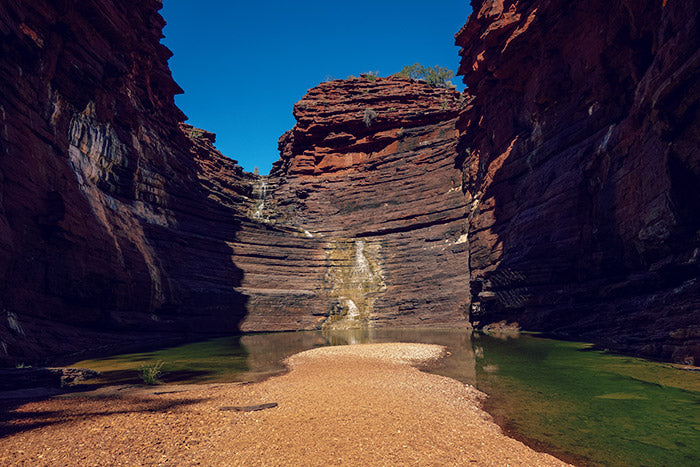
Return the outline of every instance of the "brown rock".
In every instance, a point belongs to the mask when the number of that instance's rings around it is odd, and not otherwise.
[[[182,91],[171,78],[167,63],[171,53],[159,43],[164,22],[157,12],[161,1],[128,2],[121,6],[110,0],[47,2],[8,1],[0,5],[0,280],[0,361],[27,362],[51,355],[140,340],[143,332],[235,331],[242,315],[244,296],[234,289],[242,274],[230,260],[230,247],[225,241],[235,236],[242,214],[229,208],[228,200],[246,189],[241,186],[222,188],[198,176],[202,170],[190,153],[197,150],[177,125],[185,117],[173,103],[173,95]],[[232,183],[252,183],[220,155],[217,162],[230,170]]]
[[[322,265],[322,274],[304,287],[308,292],[307,301],[320,301],[315,325],[335,327],[423,325],[448,325],[467,326],[468,297],[464,285],[467,281],[466,202],[460,187],[460,173],[454,166],[456,136],[454,125],[460,95],[453,90],[437,88],[406,78],[358,78],[324,83],[310,90],[294,109],[298,124],[280,139],[281,158],[268,179],[270,205],[266,214],[271,224],[295,228],[319,249],[314,257],[314,266]],[[269,313],[263,309],[260,317],[251,309],[243,329],[258,330]]]
[[[615,349],[686,362],[700,361],[700,222],[700,210],[698,14],[690,3],[628,1],[620,4],[530,1],[473,1],[474,13],[457,36],[468,95],[401,78],[335,80],[313,88],[293,109],[298,123],[280,139],[281,158],[268,178],[249,174],[214,149],[215,135],[186,125],[172,98],[179,90],[166,64],[171,54],[161,43],[160,1],[67,0],[62,2],[6,0],[0,9],[0,363],[29,362],[65,353],[115,349],[151,339],[196,333],[403,325],[467,326],[470,307],[477,322],[516,321],[526,328],[594,341]]]
[[[601,343],[612,348],[666,358],[700,357],[700,341],[696,338],[674,339],[670,333],[700,324],[700,216],[700,183],[698,55],[700,33],[696,8],[684,2],[573,3],[535,1],[474,1],[474,13],[455,39],[462,48],[460,70],[472,96],[464,105],[458,123],[465,193],[473,199],[469,228],[474,318],[482,321],[516,320],[525,327]]]

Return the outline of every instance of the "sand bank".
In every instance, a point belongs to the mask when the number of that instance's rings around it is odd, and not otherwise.
[[[440,358],[445,349],[434,345],[397,343],[326,347],[303,352],[288,358],[289,373],[260,383],[111,388],[24,404],[11,413],[0,442],[0,465],[404,465],[511,465],[568,465],[547,454],[539,453],[504,434],[479,407],[484,394],[452,379],[421,372],[412,366]],[[256,411],[246,411],[241,409],[274,402],[278,406]]]

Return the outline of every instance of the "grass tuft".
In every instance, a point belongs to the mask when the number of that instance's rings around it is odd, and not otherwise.
[[[145,365],[139,368],[139,375],[142,380],[145,384],[154,385],[159,383],[159,377],[163,374],[162,369],[164,365],[163,361],[160,360],[150,365]]]

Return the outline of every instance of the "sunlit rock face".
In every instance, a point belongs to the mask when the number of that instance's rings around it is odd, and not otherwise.
[[[309,264],[307,269],[320,272],[316,277],[297,278],[296,282],[306,293],[304,304],[313,305],[314,325],[334,329],[374,326],[468,326],[468,256],[466,238],[466,200],[461,188],[461,172],[454,167],[456,138],[455,121],[461,96],[453,90],[431,87],[424,83],[402,78],[376,78],[369,77],[327,82],[312,89],[293,108],[298,123],[280,139],[281,157],[265,181],[265,203],[256,205],[255,217],[271,226],[291,229],[306,244],[314,247],[316,253],[287,258],[286,266]],[[269,310],[250,308],[243,329],[255,330],[270,329]],[[285,323],[284,316],[276,322]]]
[[[514,320],[529,328],[598,342],[613,348],[679,361],[698,362],[700,351],[700,181],[699,29],[697,8],[689,2],[645,1],[618,2],[514,1],[472,1],[474,13],[455,39],[462,48],[460,72],[472,96],[463,107],[458,121],[463,187],[472,204],[469,232],[473,319],[483,321]]]
[[[461,94],[408,79],[366,77],[322,83],[293,107],[297,124],[279,140],[281,157],[268,177],[248,174],[214,148],[215,135],[181,123],[185,118],[172,101],[178,89],[166,64],[171,53],[160,44],[162,24],[159,0],[5,1],[0,4],[0,363],[32,362],[55,354],[118,347],[151,336],[211,332],[322,329],[337,331],[395,326],[469,326],[469,321],[519,321],[525,329],[549,331],[644,355],[697,363],[700,338],[700,210],[698,13],[689,2],[473,1],[474,14],[457,36],[468,93]]]

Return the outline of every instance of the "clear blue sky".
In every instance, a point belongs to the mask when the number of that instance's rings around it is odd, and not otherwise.
[[[444,0],[437,2],[410,0],[357,0],[346,2],[313,0],[261,1],[217,0],[164,0],[163,16],[167,22],[163,43],[175,53],[169,62],[175,81],[185,90],[185,94],[176,97],[176,103],[189,118],[188,123],[217,134],[217,147],[223,154],[236,160],[249,172],[257,165],[262,175],[268,173],[272,163],[278,159],[277,139],[295,124],[291,107],[311,88],[329,77],[342,78],[371,70],[385,76],[398,72],[404,66],[418,62],[427,66],[441,65],[456,71],[459,62],[458,48],[454,46],[454,35],[465,22],[470,12],[469,0]]]

